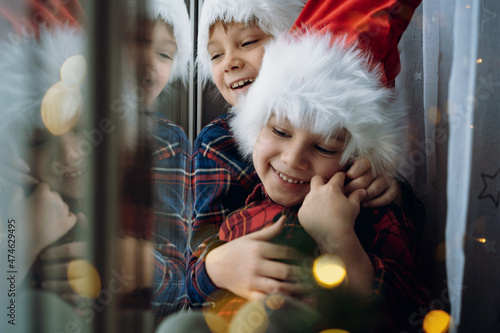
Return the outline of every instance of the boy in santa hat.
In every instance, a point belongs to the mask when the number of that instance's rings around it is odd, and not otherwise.
[[[209,0],[204,3],[200,20],[198,39],[198,60],[200,77],[204,81],[212,80],[226,101],[233,105],[237,105],[238,99],[245,94],[252,85],[259,72],[265,45],[289,26],[299,10],[303,7],[302,1],[251,1],[237,1]],[[195,251],[188,264],[188,288],[193,306],[200,306],[208,295],[203,291],[203,287],[196,283],[196,266],[199,258],[206,249],[206,240],[217,233],[221,224],[228,214],[244,204],[245,199],[260,182],[252,164],[240,154],[228,123],[233,115],[229,113],[221,116],[204,128],[194,143],[192,168],[193,172],[193,228],[191,248]],[[382,206],[395,200],[399,190],[393,179],[384,173],[375,178],[370,171],[370,161],[361,158],[354,161],[353,165],[347,172],[347,178],[351,180],[345,191],[350,193],[359,188],[366,188],[368,193],[363,206]],[[301,17],[317,13],[336,15],[333,19],[341,21],[342,17],[351,15],[344,8],[351,2],[327,2],[319,3],[314,1],[307,5]],[[399,28],[404,30],[405,24],[401,24]],[[413,196],[405,193],[405,197]]]

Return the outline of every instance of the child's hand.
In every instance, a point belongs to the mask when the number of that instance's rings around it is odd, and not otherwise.
[[[69,209],[68,205],[64,202],[59,194],[51,190],[48,184],[44,183],[40,183],[30,196],[26,197],[22,189],[18,186],[14,186],[12,200],[9,206],[9,211],[12,216],[21,216],[23,232],[29,236],[26,243],[30,245],[31,258],[35,258],[44,248],[53,243],[69,231],[75,225],[77,218]]]
[[[30,168],[26,162],[16,155],[1,148],[0,152],[0,156],[4,156],[5,158],[0,159],[0,184],[3,183],[11,185],[16,185],[23,186],[27,185],[30,186],[39,183],[37,179],[29,175]]]
[[[315,176],[311,181],[311,189],[298,212],[299,221],[306,231],[317,243],[322,253],[334,253],[340,256],[346,265],[346,270],[349,281],[348,288],[362,296],[367,296],[372,292],[373,267],[354,230],[354,224],[360,209],[360,203],[367,194],[365,189],[358,189],[347,196],[343,193],[345,177],[345,173],[337,172],[327,183],[319,176]]]
[[[366,189],[367,195],[362,204],[363,207],[379,207],[387,205],[395,201],[399,205],[399,199],[401,195],[399,187],[395,179],[389,175],[381,175],[375,178],[371,170],[371,162],[365,158],[356,160],[352,166],[347,172],[347,178],[352,180],[344,187],[344,193],[348,195],[359,189]]]
[[[44,250],[40,257],[41,266],[42,284],[42,289],[53,292],[65,297],[70,297],[74,292],[70,285],[77,283],[79,279],[84,279],[85,275],[68,275],[69,262],[80,259],[87,259],[87,251],[88,243],[83,241],[78,242],[72,242],[50,247]],[[84,218],[82,213],[77,215],[79,219]],[[70,278],[74,280],[70,284]]]
[[[327,246],[328,244],[336,241],[331,237],[340,238],[347,234],[352,235],[354,232],[354,222],[360,210],[360,203],[367,194],[365,189],[359,189],[346,196],[343,191],[346,173],[338,172],[326,183],[321,176],[314,176],[311,181],[310,187],[310,191],[305,198],[303,203],[298,213],[299,221],[306,231],[316,242],[321,247]]]
[[[285,216],[282,216],[276,223],[262,230],[238,238],[210,251],[206,259],[206,271],[216,286],[230,291],[239,296],[249,300],[262,300],[266,295],[274,293],[293,295],[300,292],[301,286],[289,281],[298,273],[298,267],[275,261],[276,259],[295,260],[301,257],[297,251],[288,247],[271,243],[272,239],[279,235],[284,224]]]

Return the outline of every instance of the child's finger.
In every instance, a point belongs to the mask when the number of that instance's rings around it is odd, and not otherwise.
[[[371,165],[370,161],[365,158],[363,158],[355,160],[353,164],[347,172],[346,174],[349,179],[354,179],[359,177],[367,172],[371,169]]]
[[[329,180],[328,184],[337,188],[343,189],[346,176],[347,175],[343,172],[338,172],[333,175],[333,177]]]
[[[348,199],[355,202],[358,205],[360,205],[361,201],[367,196],[367,191],[363,189],[360,189],[353,192],[349,195]]]
[[[49,280],[60,280],[67,279],[68,277],[68,263],[66,262],[64,263],[47,264],[41,265],[41,266],[40,270],[44,279]]]
[[[64,244],[50,247],[43,251],[40,257],[41,261],[62,260],[72,259],[85,258],[86,251],[87,247],[87,242],[72,242]]]
[[[290,247],[284,245],[280,245],[268,242],[262,243],[262,249],[260,252],[263,257],[267,259],[271,259],[276,260],[276,259],[283,260],[298,260],[303,258],[303,255],[298,251]]]
[[[324,179],[320,176],[319,175],[315,175],[311,180],[310,187],[311,189],[319,187],[324,185],[325,183]]]
[[[253,233],[249,234],[248,237],[249,238],[257,240],[270,240],[279,235],[284,225],[284,220],[285,222],[286,216],[284,215],[280,217],[278,221],[267,227],[263,229]]]

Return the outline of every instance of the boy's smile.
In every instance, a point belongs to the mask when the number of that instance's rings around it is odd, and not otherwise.
[[[327,140],[323,137],[302,128],[296,128],[288,122],[271,117],[267,125],[263,127],[254,147],[253,156],[253,162],[256,170],[268,194],[272,200],[284,206],[290,207],[302,203],[310,188],[310,182],[314,175],[318,175],[328,180],[337,172],[344,169],[340,164],[344,145],[343,141],[334,138]]]
[[[220,22],[214,24],[207,47],[212,61],[212,73],[214,82],[226,101],[232,105],[236,105],[240,94],[245,93],[256,78],[259,72],[264,52],[264,48],[271,37],[259,28],[246,25],[242,23],[228,23],[225,28]]]

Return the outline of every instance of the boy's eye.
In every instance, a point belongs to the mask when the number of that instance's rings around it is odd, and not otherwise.
[[[315,148],[317,151],[323,154],[328,155],[335,155],[339,152],[336,150],[335,150],[328,148],[329,149],[319,146],[320,145],[316,145]]]
[[[282,130],[275,127],[273,127],[273,133],[281,137],[289,137],[291,136]]]
[[[213,56],[212,54],[211,61],[213,61],[217,59],[222,55],[220,54],[214,54]]]
[[[156,52],[157,55],[161,58],[167,60],[172,60],[172,58],[169,54],[160,52]]]
[[[251,45],[256,43],[260,40],[251,40],[253,41],[249,41],[242,44],[243,47]]]
[[[29,148],[33,149],[37,149],[41,148],[45,146],[49,143],[50,139],[50,137],[48,136],[39,136],[29,140]]]

